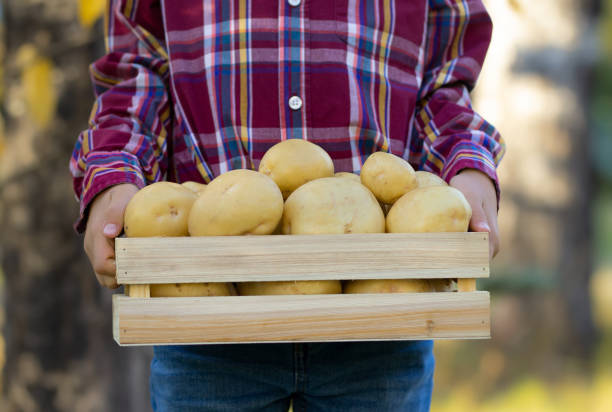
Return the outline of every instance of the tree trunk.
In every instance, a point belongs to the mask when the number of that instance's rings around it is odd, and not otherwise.
[[[6,356],[0,411],[150,411],[148,396],[149,350],[119,348],[112,339],[110,293],[99,287],[83,252],[82,237],[77,236],[72,227],[78,213],[78,205],[72,193],[68,162],[77,134],[85,128],[93,99],[87,65],[102,53],[103,41],[100,22],[92,31],[81,27],[76,17],[76,0],[12,0],[4,2],[5,46],[4,72],[6,88],[2,106],[6,124],[6,135],[0,168],[0,211],[4,292]],[[52,75],[44,81],[50,66]]]

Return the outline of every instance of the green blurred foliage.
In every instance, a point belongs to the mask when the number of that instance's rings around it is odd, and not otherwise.
[[[612,124],[612,0],[604,0],[604,4],[599,35],[602,54],[597,66],[594,80],[595,84],[591,108],[592,132],[592,142],[591,151],[596,177],[596,198],[593,217],[594,221],[596,252],[596,263],[601,266],[612,266]]]

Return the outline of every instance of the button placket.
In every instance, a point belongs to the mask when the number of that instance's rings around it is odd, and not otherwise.
[[[293,7],[297,7],[298,6],[301,4],[301,0],[288,0],[288,4]]]

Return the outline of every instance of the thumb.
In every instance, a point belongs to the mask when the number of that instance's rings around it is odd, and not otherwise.
[[[107,207],[104,213],[104,217],[103,234],[108,238],[115,238],[122,232],[124,221],[124,214],[127,206],[131,199],[139,189],[136,185],[130,184],[120,184],[109,189]]]
[[[475,232],[490,232],[491,230],[488,221],[487,217],[482,207],[473,208],[472,215],[469,226],[471,230]]]
[[[106,223],[103,230],[104,235],[109,238],[114,238],[118,236],[121,232],[122,225],[119,225],[115,223]]]
[[[121,233],[123,229],[124,219],[124,215],[126,204],[116,205],[110,207],[107,211],[105,218],[105,222],[103,228],[103,234],[108,238],[113,238],[117,237]]]

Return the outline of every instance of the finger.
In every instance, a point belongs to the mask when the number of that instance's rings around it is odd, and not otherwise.
[[[472,216],[469,223],[469,227],[472,231],[477,232],[490,232],[491,229],[489,225],[487,216],[481,205],[477,205],[476,207],[472,206]]]
[[[109,239],[102,236],[98,235],[94,244],[93,255],[91,259],[92,265],[94,272],[103,276],[107,276],[114,277],[116,271],[115,262],[114,239]]]
[[[96,277],[100,285],[106,287],[110,289],[114,289],[118,288],[118,285],[114,276],[113,277],[109,276],[103,275],[96,273]]]
[[[472,208],[472,217],[470,221],[470,229],[474,232],[489,232],[489,254],[491,259],[497,251],[497,237],[493,229],[489,219],[486,212],[483,207],[478,207]]]
[[[495,199],[492,204],[487,204],[485,208],[485,212],[491,229],[489,237],[490,242],[491,258],[496,256],[500,249],[500,239],[498,221],[496,208],[497,204]]]
[[[107,210],[105,214],[103,230],[103,234],[108,238],[114,238],[118,236],[121,232],[123,228],[123,218],[125,209],[125,205],[119,205],[121,206],[112,207]]]

